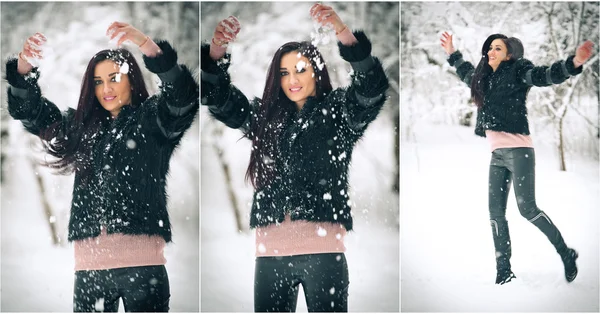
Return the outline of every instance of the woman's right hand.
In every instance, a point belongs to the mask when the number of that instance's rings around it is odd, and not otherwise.
[[[28,73],[33,69],[33,65],[31,64],[29,60],[36,59],[42,59],[43,57],[41,47],[47,41],[46,37],[42,34],[38,32],[28,38],[25,42],[22,50],[19,54],[17,70],[19,74],[24,75]]]
[[[455,52],[456,51],[453,45],[452,40],[452,36],[454,35],[451,35],[447,32],[442,33],[441,44],[446,53],[449,55]]]
[[[225,55],[227,44],[235,40],[238,34],[241,29],[241,25],[239,21],[234,16],[230,16],[225,19],[220,21],[215,29],[211,43],[210,55],[213,60],[217,60],[221,58]]]

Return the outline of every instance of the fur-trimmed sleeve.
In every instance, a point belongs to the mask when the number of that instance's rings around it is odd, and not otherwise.
[[[351,46],[346,46],[339,42],[338,43],[340,54],[344,60],[350,63],[353,69],[352,81],[345,93],[345,100],[342,107],[345,119],[350,127],[355,130],[364,130],[368,124],[374,120],[380,111],[386,100],[386,92],[389,86],[388,78],[379,59],[371,55],[372,44],[363,31],[354,31],[353,33],[358,42]]]
[[[43,97],[38,83],[39,75],[38,69],[34,68],[30,73],[24,76],[20,75],[17,71],[17,66],[18,60],[15,58],[9,58],[6,64],[6,79],[9,85],[7,94],[8,110],[10,115],[16,120],[20,120],[27,131],[37,136],[43,136],[44,139],[49,140],[57,134],[46,134],[46,130],[51,126],[58,122],[63,121],[63,115],[55,104]]]
[[[473,76],[475,68],[470,62],[464,60],[461,52],[457,50],[449,56],[447,61],[450,65],[455,67],[457,74],[461,80],[465,83],[470,86]]]
[[[573,62],[574,55],[567,58],[568,59],[555,62],[550,66],[534,66],[532,62],[526,59],[518,59],[515,65],[516,69],[517,80],[522,83],[529,86],[549,86],[555,84],[559,84],[563,82],[571,76],[579,75],[582,72],[583,66],[576,68],[574,67]]]
[[[154,97],[150,98],[151,101],[155,101],[157,104],[156,124],[162,135],[173,143],[177,143],[181,138],[183,134],[191,125],[199,109],[199,88],[198,84],[194,79],[190,70],[185,65],[177,64],[177,53],[167,41],[157,41],[157,45],[161,48],[162,54],[155,57],[150,57],[144,56],[144,61],[148,70],[158,75],[161,80],[160,93]]]
[[[205,43],[201,47],[201,104],[207,106],[212,116],[229,127],[235,129],[240,128],[244,129],[247,128],[250,120],[250,104],[246,96],[232,84],[228,71],[231,56],[227,53],[224,57],[217,61],[212,60],[210,56],[210,45]]]

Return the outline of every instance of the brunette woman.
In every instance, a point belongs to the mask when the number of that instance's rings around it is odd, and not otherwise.
[[[376,117],[385,102],[388,81],[379,60],[371,55],[371,43],[362,31],[351,32],[332,8],[326,5],[316,4],[310,10],[311,17],[323,25],[332,25],[336,32],[341,56],[352,65],[354,72],[350,87],[332,89],[326,64],[316,47],[308,42],[289,42],[277,49],[270,65],[262,98],[249,101],[231,82],[228,70],[231,56],[226,53],[226,44],[235,39],[240,29],[240,23],[233,17],[221,21],[216,28],[211,43],[203,45],[201,50],[202,88],[202,104],[207,106],[214,117],[232,128],[240,128],[252,143],[252,150],[246,176],[255,188],[249,226],[256,229],[256,259],[254,289],[254,309],[258,312],[295,312],[299,285],[302,284],[309,311],[347,311],[348,283],[348,270],[345,257],[344,236],[353,226],[348,193],[348,170],[354,146],[364,133],[366,128]]]
[[[452,36],[445,32],[441,39],[441,45],[449,56],[448,62],[455,67],[460,79],[471,87],[471,95],[478,108],[477,120],[475,130],[477,135],[487,138],[491,146],[492,154],[489,171],[489,208],[492,231],[496,254],[496,284],[504,284],[517,277],[512,273],[510,261],[511,247],[508,225],[505,215],[511,180],[512,180],[520,214],[542,231],[553,245],[563,261],[566,281],[571,282],[577,277],[576,260],[579,254],[573,249],[568,247],[557,227],[547,214],[537,207],[535,196],[535,154],[528,124],[526,102],[528,91],[533,86],[548,86],[561,83],[570,77],[581,73],[583,64],[589,59],[592,53],[592,43],[587,41],[577,48],[576,54],[549,66],[535,66],[528,60],[523,58],[524,49],[520,39],[499,34],[490,35],[483,44],[481,51],[482,56],[477,68],[462,58],[462,54],[453,47]]]
[[[18,57],[9,59],[6,64],[6,78],[8,82],[8,108],[11,116],[21,121],[26,130],[40,137],[48,154],[55,158],[46,165],[65,173],[74,172],[75,176],[68,234],[68,240],[74,243],[75,273],[73,309],[76,313],[98,311],[117,312],[120,297],[127,312],[167,312],[169,308],[170,288],[165,266],[164,246],[171,241],[171,226],[167,209],[166,178],[172,153],[193,121],[199,107],[199,94],[198,85],[185,65],[177,64],[177,53],[167,41],[155,41],[127,23],[116,22],[110,25],[107,32],[113,38],[122,34],[118,44],[128,40],[140,47],[148,71],[158,75],[162,82],[160,93],[149,97],[140,68],[131,53],[125,49],[103,50],[92,57],[84,74],[77,108],[61,112],[56,105],[44,97],[37,81],[40,75],[37,68],[31,65],[33,59],[43,58],[42,51],[46,38],[38,33],[28,39]]]

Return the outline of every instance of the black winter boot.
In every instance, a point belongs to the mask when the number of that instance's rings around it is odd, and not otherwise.
[[[576,277],[578,273],[577,265],[576,264],[576,260],[578,257],[578,253],[573,249],[568,249],[566,254],[562,255],[561,258],[563,262],[565,271],[565,277],[566,279],[569,283],[573,281]]]
[[[503,284],[509,282],[516,277],[511,270],[510,257],[511,259],[511,246],[508,225],[506,219],[500,218],[502,219],[494,219],[490,220],[492,229],[496,256],[496,265],[497,271],[496,284]]]

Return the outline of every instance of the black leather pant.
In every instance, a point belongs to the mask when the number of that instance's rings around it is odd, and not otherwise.
[[[102,270],[76,271],[75,276],[73,307],[73,312],[118,312],[119,298],[123,300],[125,312],[168,312],[169,308],[170,290],[167,272],[164,265],[150,266],[130,267]]]
[[[321,254],[312,254],[278,257],[256,257],[254,295],[254,312],[295,312],[300,283],[304,291],[308,312],[347,312],[348,286],[348,268],[344,253],[325,253]]]
[[[566,252],[567,248],[560,232],[548,216],[537,207],[535,196],[535,154],[533,148],[501,148],[493,151],[489,171],[489,211],[496,252],[498,270],[511,268],[509,260],[511,255],[510,240],[507,221],[505,216],[508,196],[512,181],[519,210],[522,216],[539,228],[547,237],[561,256]]]

